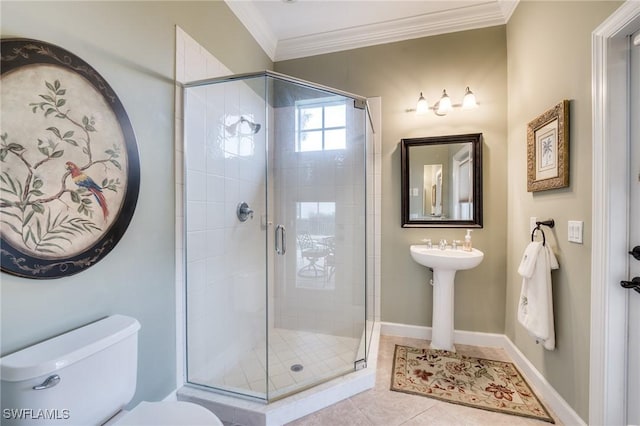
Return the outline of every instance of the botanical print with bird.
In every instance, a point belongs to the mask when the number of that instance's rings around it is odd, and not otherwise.
[[[114,218],[109,212],[117,212],[122,202],[123,182],[126,182],[126,157],[120,154],[125,149],[122,135],[101,134],[102,129],[116,127],[117,122],[103,101],[83,95],[88,90],[95,90],[73,73],[61,71],[55,67],[41,67],[30,80],[18,75],[12,84],[2,84],[14,91],[3,90],[2,95],[7,104],[18,98],[31,100],[28,104],[12,103],[10,108],[3,107],[3,120],[0,132],[0,159],[2,167],[0,174],[0,218],[2,225],[2,237],[28,254],[53,257],[81,252],[94,243],[108,230]],[[24,91],[41,89],[30,95]]]

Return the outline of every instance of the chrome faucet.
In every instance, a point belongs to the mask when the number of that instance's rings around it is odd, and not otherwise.
[[[246,202],[241,202],[243,203],[238,204],[236,213],[238,218],[241,222],[244,222],[249,218],[253,219],[254,213],[254,211],[250,208]]]
[[[447,240],[445,239],[441,239],[439,243],[439,249],[441,250],[445,250],[447,246]]]

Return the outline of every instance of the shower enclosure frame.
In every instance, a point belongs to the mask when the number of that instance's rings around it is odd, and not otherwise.
[[[364,346],[362,359],[354,359],[353,371],[366,367],[376,315],[374,297],[370,292],[375,292],[375,275],[371,264],[374,252],[373,223],[369,197],[373,198],[372,192],[374,184],[369,178],[375,163],[369,160],[370,151],[373,151],[372,142],[369,138],[369,129],[374,133],[372,118],[367,99],[358,95],[271,71],[238,74],[201,80],[183,84],[183,111],[185,111],[186,91],[191,88],[263,77],[265,81],[269,78],[353,100],[355,108],[364,109],[364,123],[363,134],[365,138],[363,152],[364,216],[364,235],[363,294],[364,316],[363,320],[362,341]],[[183,276],[185,284],[184,310],[185,314],[185,352],[184,361],[185,385],[217,393],[255,400],[265,403],[273,402],[348,373],[342,373],[326,377],[321,380],[271,399],[268,385],[263,397],[195,383],[189,381],[188,348],[189,337],[188,302],[187,252],[185,248]],[[265,303],[265,335],[268,342],[270,330],[270,303],[269,270],[275,267],[267,256],[264,281],[266,298]],[[270,188],[268,183],[270,166],[269,151],[272,145],[279,143],[269,133],[264,137],[265,147],[265,162],[264,166],[265,180],[265,210],[269,204]],[[188,184],[186,147],[187,143],[186,126],[183,135],[185,147],[185,155],[183,159],[183,176],[186,189]],[[270,115],[266,85],[265,83],[265,113],[264,130],[269,129]],[[188,210],[186,194],[183,199],[185,225]],[[267,236],[265,242],[265,254],[269,252],[272,243]],[[183,247],[187,247],[186,226],[183,234]],[[266,379],[268,383],[270,377],[267,365]],[[267,350],[266,359],[270,358]]]

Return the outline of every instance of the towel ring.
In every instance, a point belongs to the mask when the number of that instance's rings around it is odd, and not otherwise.
[[[544,231],[540,227],[538,224],[533,230],[531,235],[531,239],[532,243],[534,241],[535,233],[536,231],[540,231],[542,235],[543,241],[543,246],[547,245],[546,244],[546,239]]]
[[[544,231],[541,227],[543,225],[552,228],[556,225],[554,219],[550,219],[546,221],[537,221],[536,223],[536,227],[532,230],[531,239],[532,243],[534,241],[535,233],[536,231],[540,231],[542,233],[543,241],[543,246],[547,245],[546,244],[546,239]]]

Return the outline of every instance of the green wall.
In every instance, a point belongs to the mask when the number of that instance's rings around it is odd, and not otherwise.
[[[508,55],[509,132],[508,161],[509,166],[508,203],[507,313],[505,333],[583,419],[588,421],[589,383],[590,290],[591,224],[592,117],[591,70],[591,32],[619,6],[619,2],[555,2],[521,2],[507,25]],[[556,351],[547,351],[535,342],[517,322],[517,308],[522,279],[517,272],[520,257],[529,240],[529,220],[531,216],[543,219],[554,218],[556,228],[545,233],[559,259],[560,269],[552,273],[556,340]],[[570,166],[570,184],[569,188],[532,193],[526,191],[526,124],[564,99],[570,100]],[[568,220],[584,220],[584,244],[568,243],[567,238]]]
[[[180,26],[235,72],[245,72],[272,68],[272,63],[223,2],[23,2],[1,1],[1,36],[39,39],[67,49],[93,66],[114,89],[126,109],[136,134],[141,160],[141,176],[140,195],[134,217],[122,240],[103,260],[85,271],[69,278],[42,281],[17,278],[3,273],[1,277],[1,354],[6,354],[105,316],[117,313],[133,316],[141,322],[138,387],[134,401],[162,399],[176,387],[175,308],[175,256],[174,97],[175,25]]]

